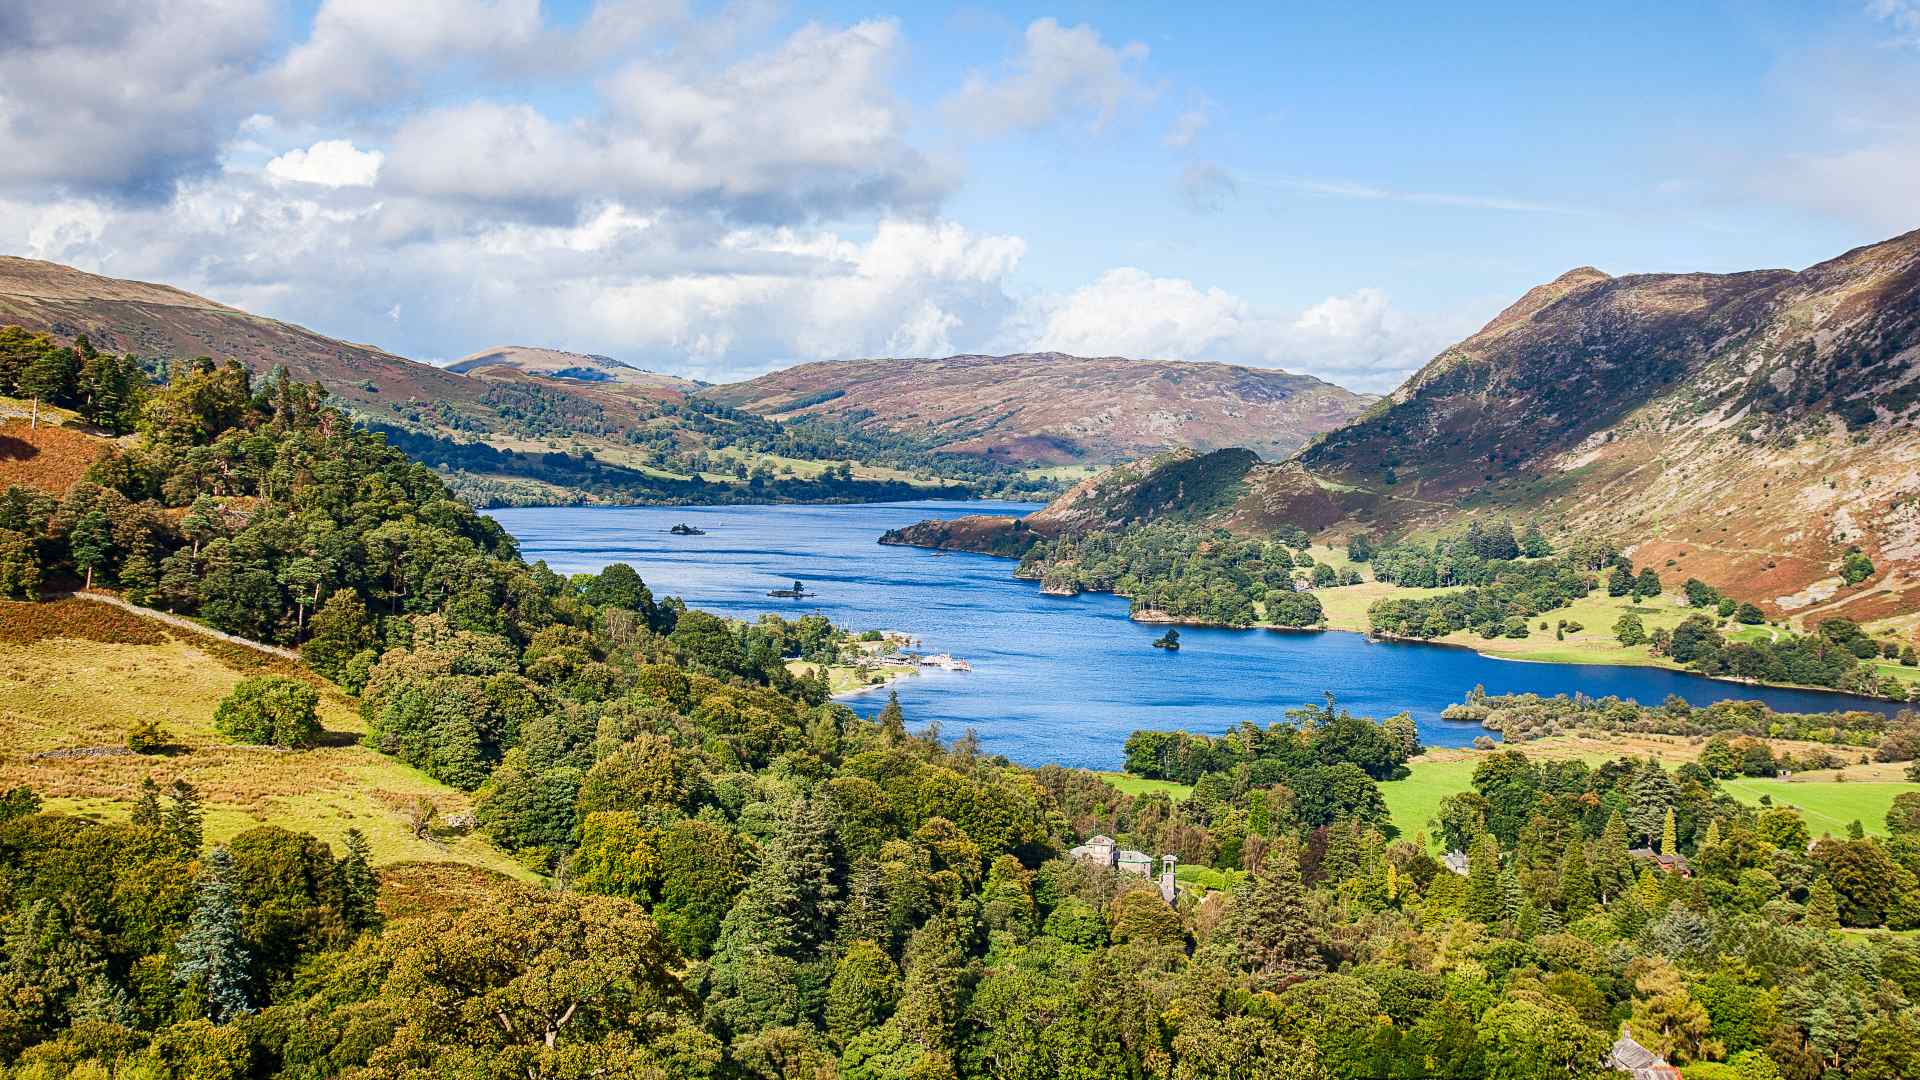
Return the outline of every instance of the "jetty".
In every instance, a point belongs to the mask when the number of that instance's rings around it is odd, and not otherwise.
[[[954,657],[948,654],[933,654],[919,657],[918,664],[923,667],[935,667],[949,671],[969,672],[973,669],[968,661]]]

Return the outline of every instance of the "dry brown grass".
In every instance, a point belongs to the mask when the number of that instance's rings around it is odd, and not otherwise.
[[[43,794],[52,809],[103,819],[125,818],[144,777],[165,785],[180,777],[196,786],[207,802],[207,836],[216,841],[257,825],[272,824],[311,833],[338,846],[350,827],[369,836],[377,863],[412,861],[468,863],[523,877],[526,872],[477,836],[414,837],[404,812],[418,797],[429,797],[445,816],[470,810],[471,798],[357,742],[365,729],[352,699],[292,662],[157,624],[118,609],[78,600],[55,604],[0,604],[0,788],[24,784]],[[322,745],[301,752],[233,745],[211,727],[213,710],[241,679],[265,671],[305,678],[321,688]],[[126,730],[135,719],[157,719],[176,744],[168,754],[136,755],[123,750]]]
[[[63,493],[77,481],[111,441],[82,431],[52,425],[43,421],[35,430],[26,419],[0,419],[0,489],[17,484],[57,494]]]

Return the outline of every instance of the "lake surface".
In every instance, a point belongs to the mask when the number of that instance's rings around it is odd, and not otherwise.
[[[629,562],[658,596],[679,595],[692,607],[747,620],[769,611],[792,617],[816,611],[851,629],[885,628],[919,636],[926,651],[950,653],[973,663],[972,673],[926,672],[894,683],[911,726],[938,720],[948,737],[974,727],[985,749],[1023,763],[1118,768],[1126,735],[1142,727],[1216,733],[1248,720],[1264,725],[1329,691],[1354,712],[1379,717],[1408,709],[1428,745],[1466,745],[1485,731],[1476,725],[1443,722],[1438,714],[1480,683],[1491,693],[1618,695],[1653,704],[1674,693],[1696,704],[1756,697],[1785,712],[1868,707],[1891,712],[1897,705],[1819,692],[1754,688],[1660,669],[1502,661],[1459,648],[1408,643],[1369,643],[1361,634],[1183,628],[1177,654],[1149,647],[1165,629],[1130,622],[1128,601],[1115,596],[1043,597],[1036,584],[1012,578],[1012,560],[876,544],[883,531],[924,519],[985,512],[1024,514],[1037,505],[993,502],[914,502],[864,505],[505,509],[491,512],[520,542],[524,556],[564,573],[595,570],[614,562]],[[766,596],[797,578],[820,596],[796,601]],[[884,690],[846,699],[855,710],[871,717],[884,703]],[[705,536],[672,536],[666,530],[679,521],[707,530]]]

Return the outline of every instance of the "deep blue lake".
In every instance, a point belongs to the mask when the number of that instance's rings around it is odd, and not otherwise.
[[[1037,505],[993,502],[911,502],[861,505],[505,509],[491,512],[520,542],[523,555],[565,573],[593,571],[616,561],[634,566],[656,594],[682,596],[690,606],[745,620],[769,611],[791,616],[818,612],[847,627],[896,629],[920,637],[927,652],[948,652],[973,663],[972,673],[926,672],[894,683],[911,726],[938,720],[949,737],[974,727],[985,749],[1023,763],[1118,768],[1126,735],[1142,727],[1217,733],[1248,719],[1263,725],[1329,691],[1354,712],[1380,717],[1408,709],[1428,745],[1468,745],[1483,729],[1439,720],[1440,711],[1480,683],[1491,693],[1618,695],[1652,703],[1674,694],[1694,703],[1758,698],[1785,712],[1897,706],[1819,692],[1754,688],[1658,669],[1503,661],[1451,646],[1368,642],[1361,634],[1181,628],[1181,651],[1171,654],[1148,645],[1165,629],[1130,622],[1128,601],[1114,596],[1043,597],[1034,583],[1015,580],[1010,559],[877,545],[883,531],[928,518],[987,512],[1025,514]],[[765,595],[799,578],[819,597],[784,601]],[[869,717],[885,703],[883,690],[847,699]],[[680,521],[708,531],[703,537],[672,536],[667,530]]]

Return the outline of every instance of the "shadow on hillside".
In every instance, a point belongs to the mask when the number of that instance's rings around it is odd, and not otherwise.
[[[362,735],[354,732],[322,730],[316,737],[313,745],[317,748],[341,748],[359,745]]]
[[[25,440],[8,435],[0,435],[0,460],[24,461],[37,456],[40,452],[39,448]]]

